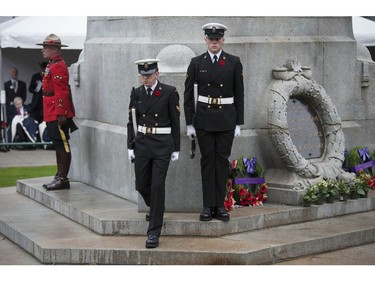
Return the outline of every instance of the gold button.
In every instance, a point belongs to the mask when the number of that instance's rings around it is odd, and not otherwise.
[[[208,108],[210,108],[210,105],[208,105]]]
[[[209,87],[212,85],[208,84]]]
[[[155,123],[155,126],[158,126],[158,123]]]
[[[158,117],[158,114],[155,114],[155,117]]]
[[[223,87],[223,84],[220,84],[220,87]]]
[[[223,106],[219,106],[219,109],[223,108],[221,107]]]
[[[145,117],[145,114],[143,114],[143,117]]]

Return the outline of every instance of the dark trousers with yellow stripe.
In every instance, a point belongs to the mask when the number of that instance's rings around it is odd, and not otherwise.
[[[47,131],[48,135],[51,140],[56,151],[57,173],[58,176],[66,180],[70,167],[71,159],[71,154],[69,142],[70,137],[69,132],[69,127],[68,123],[64,124],[65,125],[60,126],[57,121],[47,122]]]

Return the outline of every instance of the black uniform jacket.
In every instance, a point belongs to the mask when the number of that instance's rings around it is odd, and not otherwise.
[[[231,55],[222,51],[219,59],[217,65],[213,65],[210,56],[207,52],[199,56],[192,59],[188,68],[185,82],[184,103],[184,108],[186,121],[186,125],[190,125],[194,125],[196,129],[202,129],[208,131],[221,131],[234,130],[236,125],[240,125],[244,124],[244,96],[243,73],[243,68],[241,63],[239,57]],[[193,124],[194,102],[194,83],[196,80],[198,84],[198,94],[205,97],[222,98],[234,97],[234,104],[212,105],[200,102],[197,103],[197,110],[194,124]]]
[[[11,102],[13,102],[15,97],[20,97],[23,99],[23,103],[27,102],[26,101],[27,96],[26,87],[26,83],[20,80],[18,80],[18,85],[17,92],[15,92],[13,88],[12,82],[13,81],[9,80],[8,81],[4,83],[4,88],[6,92],[6,104],[9,105],[10,105]]]
[[[131,98],[129,106],[129,121],[127,125],[128,133],[128,149],[134,149],[136,155],[150,157],[170,154],[175,151],[180,151],[180,118],[179,95],[175,87],[158,82],[158,83],[151,97],[148,99],[145,89],[143,85],[133,90],[131,94]],[[144,134],[138,131],[135,139],[134,136],[133,123],[131,111],[132,106],[136,108],[137,124],[146,127],[154,127],[156,128],[171,127],[171,134]]]
[[[40,123],[43,121],[43,99],[42,88],[37,92],[35,92],[36,88],[38,84],[38,81],[42,81],[42,72],[38,72],[38,73],[33,74],[28,88],[29,92],[33,94],[32,99],[29,110],[30,115]]]

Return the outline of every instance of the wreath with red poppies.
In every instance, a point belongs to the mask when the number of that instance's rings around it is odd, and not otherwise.
[[[256,178],[263,177],[263,169],[260,165],[255,158],[240,157],[238,160],[232,160],[230,163],[228,178],[227,183],[227,192],[226,196],[224,200],[224,206],[227,211],[232,211],[239,207],[250,206],[257,206],[262,205],[267,197],[267,183],[259,184],[234,184],[233,178],[240,178],[247,177]]]

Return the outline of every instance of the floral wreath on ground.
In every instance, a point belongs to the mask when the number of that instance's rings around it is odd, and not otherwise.
[[[345,148],[344,155],[345,157],[343,165],[343,169],[347,171],[352,172],[357,174],[362,171],[366,173],[371,175],[375,175],[375,150],[370,151],[367,147],[363,146],[358,146],[353,148],[349,151]]]
[[[224,206],[227,211],[231,211],[237,208],[247,206],[256,206],[263,205],[263,203],[267,197],[266,193],[267,191],[267,183],[264,182],[263,174],[263,170],[260,164],[258,163],[256,158],[241,157],[237,160],[232,160],[229,164],[229,173],[227,183],[227,193],[224,202]],[[249,179],[252,183],[250,184],[242,182],[249,182]]]
[[[345,171],[355,173],[355,177],[349,180],[339,179],[325,178],[307,188],[303,198],[303,204],[307,207],[313,204],[333,203],[335,200],[346,202],[349,197],[349,199],[366,198],[368,195],[368,191],[375,190],[375,150],[371,151],[366,147],[362,146],[358,146],[351,149],[345,149],[344,154],[345,158],[342,167]]]

